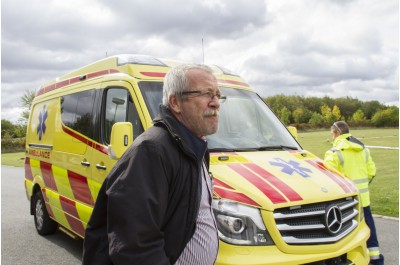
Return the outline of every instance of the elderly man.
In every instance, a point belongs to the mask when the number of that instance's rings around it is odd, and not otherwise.
[[[212,185],[208,169],[209,158],[205,136],[215,133],[218,128],[220,102],[223,98],[218,87],[216,79],[209,68],[203,65],[180,65],[170,70],[164,79],[163,100],[159,117],[154,120],[154,126],[139,136],[118,162],[103,183],[85,234],[83,265],[120,264],[128,265],[141,264],[155,265],[180,264],[210,265],[215,263],[218,250],[218,234],[211,205],[212,197]]]
[[[363,143],[351,135],[349,131],[349,127],[345,121],[336,121],[331,127],[331,132],[333,140],[333,148],[326,152],[325,155],[324,162],[326,166],[336,169],[352,180],[359,190],[362,204],[364,212],[365,220],[371,231],[371,235],[367,242],[367,246],[370,252],[370,264],[375,264],[384,265],[384,257],[380,253],[376,230],[370,207],[369,184],[376,173],[376,168],[368,149],[364,145]]]

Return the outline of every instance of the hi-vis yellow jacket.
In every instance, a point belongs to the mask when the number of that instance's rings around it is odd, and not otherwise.
[[[326,166],[336,169],[354,182],[359,190],[363,207],[370,206],[369,185],[370,180],[375,176],[376,172],[375,164],[370,156],[369,151],[360,141],[353,137],[349,133],[338,136],[334,141],[332,149],[328,150],[325,154],[324,162]]]

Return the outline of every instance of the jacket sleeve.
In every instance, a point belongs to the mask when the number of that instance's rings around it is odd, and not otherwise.
[[[344,173],[340,164],[340,161],[336,152],[332,150],[327,150],[324,157],[324,165],[333,170],[338,171],[344,174]]]
[[[162,228],[167,207],[168,195],[168,180],[167,175],[168,167],[168,163],[165,163],[165,156],[157,147],[153,142],[141,142],[143,143],[129,151],[129,153],[118,166],[119,168],[110,178],[107,184],[106,193],[108,197],[107,231],[109,246],[109,255],[114,265],[136,264],[147,265],[169,265],[170,262],[164,250],[164,240]]]
[[[370,181],[373,177],[375,177],[376,173],[376,167],[374,161],[373,161],[368,148],[364,151],[367,152],[367,157],[366,162],[368,177]]]

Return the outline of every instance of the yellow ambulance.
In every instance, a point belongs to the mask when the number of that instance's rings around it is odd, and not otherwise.
[[[349,180],[327,169],[319,158],[303,149],[256,92],[239,76],[221,67],[211,66],[218,81],[220,89],[227,99],[221,106],[219,132],[207,138],[211,156],[211,171],[215,180],[213,207],[219,231],[220,247],[216,265],[313,264],[368,264],[369,256],[366,247],[369,231],[364,221],[358,191]],[[150,127],[162,100],[163,78],[170,68],[180,62],[141,55],[128,54],[109,57],[91,64],[44,84],[38,89],[32,107],[27,132],[25,170],[25,188],[37,231],[42,235],[53,233],[57,228],[72,236],[83,238],[85,229],[102,183],[117,160],[137,136]]]

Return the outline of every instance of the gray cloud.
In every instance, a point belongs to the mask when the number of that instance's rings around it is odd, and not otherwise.
[[[2,84],[1,88],[2,117],[15,121],[19,118],[18,107],[20,99],[26,90],[34,90],[47,81],[82,66],[110,55],[121,53],[142,53],[159,57],[202,62],[202,38],[204,42],[206,63],[222,65],[239,73],[263,96],[278,94],[294,94],[307,96],[356,97],[362,100],[378,100],[383,103],[398,103],[398,38],[399,30],[398,1],[353,0],[349,1],[338,0],[322,1],[317,0],[303,1],[292,0],[282,1],[213,0],[193,1],[176,0],[151,2],[143,0],[127,1],[95,0],[43,1],[2,0]]]

